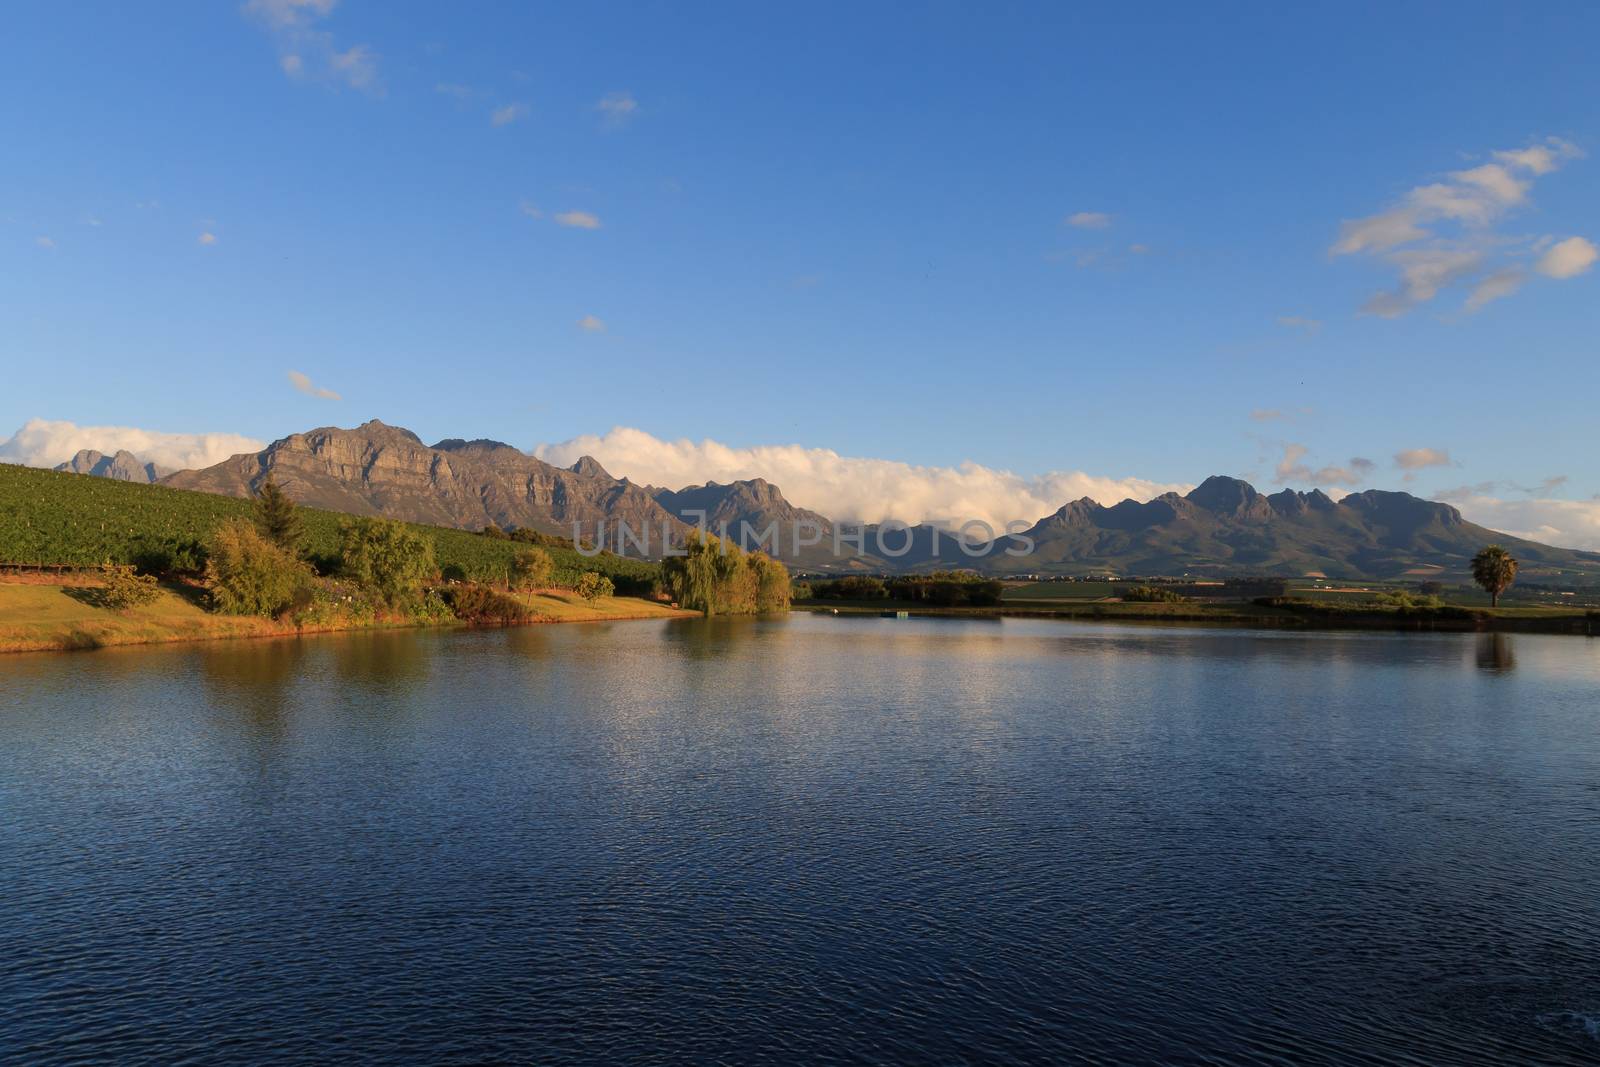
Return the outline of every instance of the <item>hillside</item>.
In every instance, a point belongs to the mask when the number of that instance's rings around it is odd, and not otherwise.
[[[107,561],[132,564],[152,554],[171,553],[205,541],[222,521],[251,514],[250,501],[220,495],[0,464],[0,563],[94,565]],[[434,542],[437,563],[443,568],[458,567],[466,577],[489,581],[501,580],[522,545],[460,530],[412,524]],[[571,548],[551,547],[558,581],[569,581],[588,569],[609,575],[625,591],[653,582],[659,568],[652,564],[606,553],[588,559]],[[350,516],[307,507],[302,511],[309,553],[332,558],[337,551],[339,527]]]

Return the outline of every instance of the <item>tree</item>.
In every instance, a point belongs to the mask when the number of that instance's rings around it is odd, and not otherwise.
[[[542,548],[530,547],[517,553],[512,562],[511,571],[512,587],[518,590],[528,590],[548,587],[554,570],[554,562],[549,553]]]
[[[311,578],[308,567],[274,542],[268,539],[251,523],[236,519],[223,523],[215,532],[209,547],[206,577],[213,605],[220,611],[229,614],[275,616],[289,606],[297,593]]]
[[[301,554],[304,537],[302,522],[297,507],[281,490],[270,477],[258,488],[254,501],[253,516],[256,527],[260,534],[296,558]]]
[[[609,577],[591,571],[581,574],[574,591],[591,603],[602,597],[610,597],[614,592],[614,584]]]
[[[108,562],[104,565],[105,585],[101,600],[107,607],[117,610],[126,610],[152,602],[160,595],[156,579],[152,576],[137,574],[132,565],[118,565]]]
[[[1498,597],[1514,582],[1519,566],[1518,561],[1501,545],[1489,545],[1477,553],[1471,561],[1471,570],[1475,582],[1491,595],[1491,606],[1498,607]]]
[[[662,582],[669,595],[682,607],[709,615],[722,613],[743,614],[788,610],[790,601],[790,579],[786,567],[762,553],[747,554],[734,545],[696,530],[691,532],[681,554],[669,555],[662,562]]]
[[[424,582],[433,577],[437,572],[432,541],[399,522],[380,519],[360,519],[340,525],[340,572],[372,593],[391,609],[405,610],[417,602]]]

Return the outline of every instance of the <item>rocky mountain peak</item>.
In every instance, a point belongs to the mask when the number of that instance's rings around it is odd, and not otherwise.
[[[97,450],[84,449],[76,453],[71,460],[57,465],[54,470],[88,475],[116,480],[149,483],[164,477],[171,472],[152,463],[148,463],[130,451],[120,450],[110,457]]]
[[[593,457],[589,455],[584,455],[567,469],[573,473],[585,477],[609,479],[614,480],[602,465]]]

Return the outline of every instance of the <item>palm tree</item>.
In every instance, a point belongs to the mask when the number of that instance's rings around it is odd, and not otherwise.
[[[1514,583],[1519,563],[1506,549],[1499,545],[1490,545],[1479,551],[1471,560],[1471,569],[1474,579],[1491,597],[1492,607],[1498,607],[1498,596]]]

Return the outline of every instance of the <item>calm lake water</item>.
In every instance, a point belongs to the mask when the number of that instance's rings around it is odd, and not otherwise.
[[[1600,1055],[1600,642],[1575,637],[1270,633],[1040,622],[798,617],[372,635],[0,658],[0,1059],[13,1063],[406,1062],[1351,1063],[1594,1062]]]

